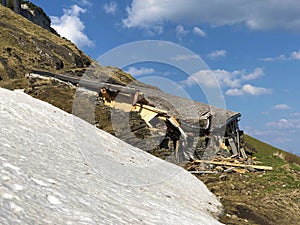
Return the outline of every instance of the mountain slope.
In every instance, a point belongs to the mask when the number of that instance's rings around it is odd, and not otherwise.
[[[262,165],[271,165],[274,170],[266,172],[254,172],[245,174],[211,175],[199,176],[198,178],[202,180],[215,195],[219,196],[225,208],[225,212],[221,220],[224,224],[235,224],[244,225],[248,224],[271,225],[283,224],[298,225],[300,218],[300,158],[284,151],[273,147],[256,139],[246,135],[245,141],[255,147],[258,151],[253,157],[257,157],[256,162]]]
[[[67,40],[59,37],[55,34],[51,33],[21,16],[9,9],[0,5],[0,56],[0,80],[17,79],[22,79],[26,73],[33,69],[47,70],[47,71],[71,73],[78,69],[83,69],[87,67],[91,64],[92,60],[78,49],[74,44]]]
[[[9,10],[0,6],[0,79],[0,86],[12,89],[24,87],[26,92],[35,97],[50,103],[68,112],[72,112],[73,100],[76,91],[75,87],[53,80],[33,79],[30,84],[24,77],[25,73],[34,70],[50,71],[75,76],[90,72],[102,80],[125,85],[134,81],[132,77],[117,68],[105,67],[93,63],[88,66],[93,60],[86,56],[70,42],[48,32]],[[300,219],[299,211],[300,205],[299,180],[299,157],[290,154],[258,141],[248,136],[245,140],[258,150],[257,159],[263,165],[273,166],[275,170],[268,172],[255,172],[247,174],[228,174],[199,176],[216,195],[220,197],[225,207],[225,213],[221,221],[228,224],[297,224]],[[109,123],[111,112],[109,108],[101,105],[96,105],[95,116],[100,128],[113,133],[113,129]],[[97,97],[86,95],[87,102]],[[86,105],[82,105],[82,112],[86,111]],[[22,141],[22,137],[16,137],[16,141]],[[18,119],[18,112],[13,115]]]
[[[0,181],[0,224],[7,224],[153,224],[220,224],[213,216],[220,213],[221,206],[216,197],[210,193],[204,184],[184,170],[172,164],[168,163],[129,145],[124,142],[65,112],[49,104],[33,98],[20,91],[14,92],[0,88],[0,168],[1,172]]]

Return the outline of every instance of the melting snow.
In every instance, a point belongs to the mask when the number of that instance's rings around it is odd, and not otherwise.
[[[146,224],[206,224],[220,224],[215,217],[221,213],[222,206],[218,200],[206,187],[203,183],[181,168],[154,157],[136,148],[131,146],[83,121],[54,107],[47,103],[35,99],[19,91],[11,91],[0,88],[0,143],[6,143],[0,146],[0,224]]]
[[[50,203],[55,205],[60,204],[62,204],[62,202],[57,198],[55,196],[49,195],[47,198]]]

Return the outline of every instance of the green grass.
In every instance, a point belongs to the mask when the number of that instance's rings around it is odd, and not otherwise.
[[[279,166],[283,163],[296,164],[300,166],[300,157],[291,153],[282,150],[260,141],[248,135],[244,136],[245,141],[257,149],[258,152],[253,156],[255,156],[265,163],[271,163]],[[277,160],[278,158],[282,159],[284,160]]]
[[[265,165],[272,166],[274,170],[265,172],[258,176],[258,178],[256,174],[250,174],[250,178],[258,185],[262,185],[262,193],[273,192],[275,195],[276,190],[289,189],[300,189],[300,181],[299,177],[300,167],[300,158],[297,156],[279,149],[267,144],[245,134],[245,141],[250,144],[257,149],[257,153],[253,155],[257,158],[256,161],[260,162],[261,165]]]
[[[60,73],[65,73],[66,71],[78,68],[74,61],[75,57],[92,61],[89,57],[83,54],[73,43],[50,32],[33,23],[9,9],[0,5],[0,30],[1,34],[0,45],[0,75],[3,80],[14,79],[22,79],[26,73],[32,70],[43,70]],[[60,60],[63,62],[64,68],[57,71],[55,65]],[[69,56],[71,53],[72,57]]]

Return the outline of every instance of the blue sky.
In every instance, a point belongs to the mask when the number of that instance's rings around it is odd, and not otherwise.
[[[216,77],[221,87],[227,109],[240,112],[242,116],[240,124],[242,129],[249,134],[264,141],[293,153],[300,155],[300,107],[299,103],[300,91],[300,4],[299,0],[289,0],[285,1],[273,0],[256,1],[250,0],[229,0],[225,1],[209,0],[128,0],[121,1],[99,0],[72,0],[56,1],[32,0],[32,2],[42,7],[51,18],[53,27],[62,35],[73,41],[86,53],[95,59],[112,49],[124,44],[136,41],[151,40],[157,40],[173,42],[190,50],[201,57],[203,61],[207,64],[208,68],[188,75],[173,67],[159,63],[139,63],[131,65],[123,69],[130,72],[138,79],[144,79],[150,76],[163,77],[163,79],[177,82],[185,87],[193,99],[206,102],[204,95],[190,83],[192,78],[202,85],[211,86],[210,77]]]

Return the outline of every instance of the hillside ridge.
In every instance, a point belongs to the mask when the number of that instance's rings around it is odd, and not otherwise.
[[[71,113],[74,105],[74,96],[78,95],[78,89],[74,86],[56,80],[36,78],[26,79],[25,74],[35,71],[41,71],[65,75],[79,78],[86,74],[102,79],[106,82],[125,86],[131,83],[136,82],[132,76],[118,68],[101,66],[79,49],[71,42],[52,33],[31,22],[7,8],[0,5],[0,29],[1,33],[0,46],[0,86],[9,89],[22,89],[31,96],[40,99]],[[274,171],[254,171],[244,174],[230,174],[196,175],[199,179],[203,180],[211,191],[220,198],[226,209],[221,221],[228,224],[295,224],[300,220],[300,195],[299,191],[300,187],[300,158],[261,142],[245,134],[245,140],[259,151],[253,155],[259,164],[272,166]],[[111,108],[99,103],[95,103],[95,99],[98,99],[99,95],[85,93],[82,106],[77,110],[94,125],[110,133],[114,133],[114,128],[110,121],[112,113]],[[94,105],[94,119],[89,115],[85,115],[87,108],[92,101]],[[146,127],[145,123],[140,123],[140,118],[135,118],[134,122],[141,126]],[[118,114],[122,119],[123,114]]]

